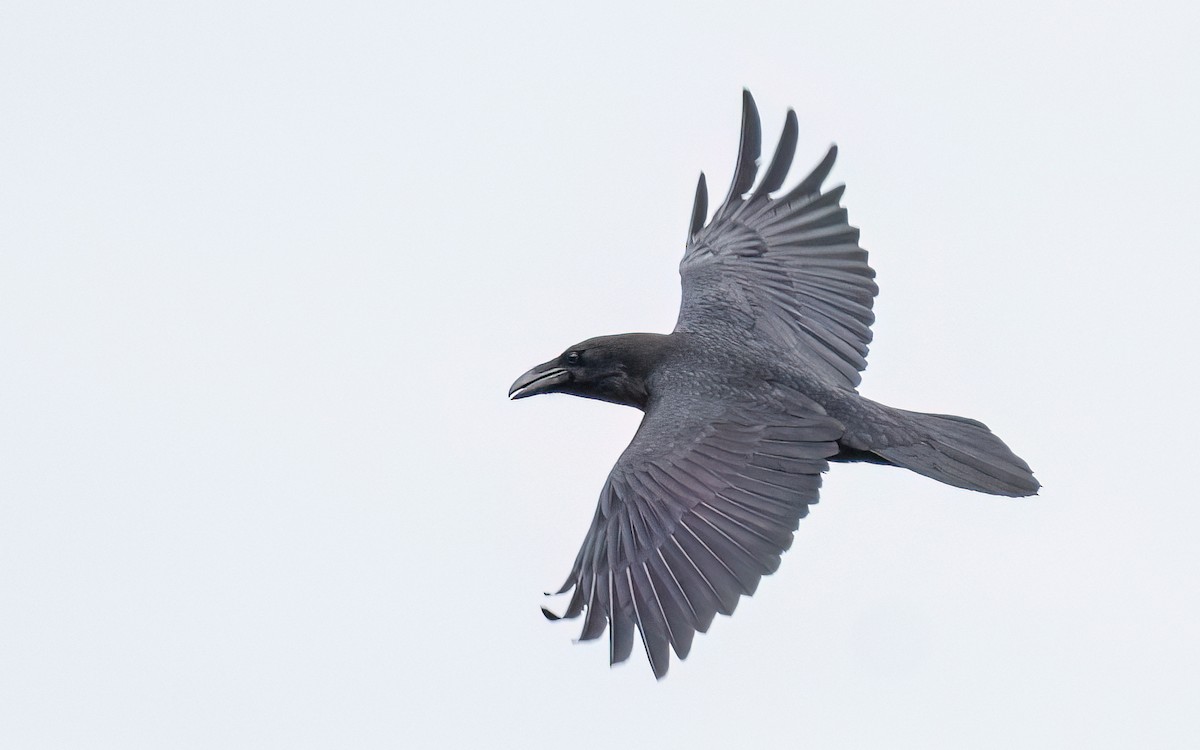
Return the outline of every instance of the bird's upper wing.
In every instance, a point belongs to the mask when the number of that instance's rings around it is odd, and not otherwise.
[[[657,678],[667,673],[670,646],[681,659],[687,656],[695,631],[706,632],[716,612],[731,615],[741,595],[753,594],[761,577],[776,570],[809,503],[815,503],[827,458],[834,454],[843,427],[801,394],[778,389],[771,409],[674,395],[652,402],[635,437],[614,466],[602,490],[593,522],[561,593],[575,588],[564,618],[586,613],[580,640],[595,639],[610,626],[610,664],[629,658],[636,626]]]
[[[789,109],[777,150],[762,180],[752,192],[761,145],[761,127],[755,103],[746,90],[738,161],[728,196],[706,226],[707,190],[703,173],[698,185],[685,254],[680,266],[683,292],[677,331],[697,331],[733,327],[735,336],[750,336],[778,348],[794,350],[841,383],[858,386],[871,339],[872,307],[877,288],[865,251],[858,246],[858,230],[848,224],[846,210],[839,205],[844,185],[822,194],[821,185],[835,162],[836,147],[832,147],[812,173],[784,195],[772,198],[787,176],[797,143],[796,115]]]

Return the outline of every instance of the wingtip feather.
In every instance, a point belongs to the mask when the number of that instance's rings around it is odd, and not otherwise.
[[[754,191],[754,196],[765,196],[779,189],[785,180],[790,169],[798,141],[798,120],[794,110],[789,109],[785,118],[785,123],[770,165],[761,183]]]
[[[724,212],[730,209],[738,198],[751,189],[757,172],[757,164],[761,151],[761,121],[756,104],[748,89],[743,89],[743,106],[740,141],[737,161],[729,192],[718,213]]]
[[[836,143],[831,145],[826,154],[818,165],[797,185],[785,196],[784,200],[790,200],[803,196],[818,193],[822,185],[835,164],[838,151]]]
[[[690,223],[688,241],[693,240],[703,227],[707,216],[708,198],[705,173],[701,172],[698,181],[693,204],[692,215]]]

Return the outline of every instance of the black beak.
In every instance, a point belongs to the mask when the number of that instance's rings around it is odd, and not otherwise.
[[[538,365],[519,377],[510,387],[509,395],[513,400],[555,391],[557,387],[570,379],[570,375],[567,370],[558,365],[556,360]]]

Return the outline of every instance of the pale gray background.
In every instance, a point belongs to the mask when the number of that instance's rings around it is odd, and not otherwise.
[[[553,4],[322,3],[6,3],[0,14],[0,745],[5,748],[634,747],[1200,747],[1196,337],[1199,19],[1192,3],[734,3],[579,12]],[[802,123],[798,162],[807,169],[835,139],[843,154],[834,173],[882,285],[865,395],[899,406],[983,418],[1038,470],[1042,497],[1016,501],[975,495],[880,466],[836,466],[780,571],[656,684],[642,658],[610,671],[604,645],[571,645],[579,625],[544,622],[541,594],[566,576],[608,469],[635,429],[637,412],[558,396],[509,404],[504,391],[517,374],[588,335],[672,327],[678,300],[677,265],[698,170],[722,196],[735,158],[741,87],[757,94],[771,146],[789,104]]]

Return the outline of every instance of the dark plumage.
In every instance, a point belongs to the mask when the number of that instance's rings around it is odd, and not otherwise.
[[[840,202],[844,187],[820,191],[836,157],[836,147],[796,187],[772,199],[786,178],[797,143],[797,117],[789,109],[777,150],[760,183],[752,191],[762,139],[757,108],[746,91],[738,160],[729,194],[706,226],[707,189],[701,174],[680,272],[683,288],[680,316],[671,335],[638,333],[589,339],[519,377],[510,390],[512,399],[557,391],[643,409],[643,422],[604,485],[592,525],[560,594],[575,589],[563,617],[584,616],[581,640],[595,639],[609,628],[611,664],[628,659],[637,629],[656,677],[666,675],[670,648],[685,659],[696,631],[705,632],[716,613],[732,614],[740,596],[753,594],[761,577],[776,570],[808,505],[815,503],[827,461],[864,461],[899,466],[955,486],[997,495],[1027,496],[1040,488],[1026,464],[980,422],[960,417],[909,412],[872,402],[856,393],[871,338],[874,273]]]

